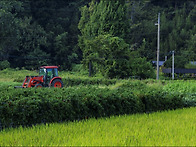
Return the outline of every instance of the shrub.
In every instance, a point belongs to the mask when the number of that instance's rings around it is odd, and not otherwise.
[[[5,68],[10,68],[10,63],[6,60],[2,61],[0,61],[0,70],[7,69]]]
[[[68,87],[69,86],[84,85],[108,85],[115,84],[117,81],[115,79],[111,79],[97,78],[70,78],[68,77],[63,79],[64,86]]]
[[[130,64],[131,70],[131,76],[138,76],[143,79],[151,78],[155,78],[155,72],[152,66],[149,62],[147,62],[146,58],[136,58],[130,63],[131,65]]]
[[[4,128],[7,127],[15,127],[20,125],[27,126],[34,125],[38,123],[44,123],[55,122],[70,121],[83,119],[91,117],[107,117],[113,115],[129,114],[146,112],[150,112],[164,110],[173,109],[190,106],[190,102],[186,95],[182,93],[168,91],[157,88],[152,88],[148,87],[140,81],[134,81],[136,82],[125,83],[122,86],[115,89],[104,88],[98,88],[94,86],[75,86],[61,89],[51,88],[36,89],[32,88],[26,89],[14,89],[7,86],[0,86],[0,126]],[[191,101],[195,103],[195,95],[192,95]]]

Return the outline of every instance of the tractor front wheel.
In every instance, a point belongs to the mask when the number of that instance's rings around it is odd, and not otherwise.
[[[60,79],[56,79],[52,82],[51,86],[54,87],[62,88],[63,87],[63,83]]]
[[[36,84],[35,87],[37,88],[41,88],[44,87],[40,84]]]

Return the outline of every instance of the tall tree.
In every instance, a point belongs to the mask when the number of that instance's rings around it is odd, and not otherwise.
[[[17,35],[18,23],[19,19],[15,17],[20,11],[22,9],[21,4],[22,6],[21,2],[13,1],[0,1],[0,60],[8,60],[9,58],[10,52],[17,49],[17,40],[19,36]]]
[[[81,18],[78,26],[81,32],[81,36],[79,38],[79,45],[83,53],[83,63],[91,67],[93,62],[93,66],[99,64],[99,66],[97,68],[105,69],[101,66],[107,65],[105,64],[100,64],[100,60],[106,60],[110,65],[112,69],[111,69],[106,72],[106,68],[105,73],[110,77],[115,77],[110,73],[114,72],[115,76],[121,76],[124,71],[122,70],[118,70],[118,73],[113,71],[123,65],[119,62],[123,62],[122,57],[120,54],[124,54],[125,57],[128,51],[128,47],[125,41],[128,40],[129,29],[128,28],[128,22],[126,16],[126,10],[125,1],[121,0],[113,1],[102,0],[98,3],[93,0],[89,5],[90,6],[85,6],[81,8]],[[108,51],[114,52],[110,54]],[[121,58],[121,60],[117,58]],[[103,40],[106,39],[106,41]]]
[[[79,7],[80,7],[85,4],[91,0],[68,0],[64,1],[60,0],[36,0],[30,2],[31,8],[33,21],[37,22],[40,26],[42,26],[47,33],[48,34],[47,39],[50,41],[46,50],[47,53],[51,54],[51,60],[53,64],[57,64],[61,65],[62,69],[68,70],[71,69],[72,63],[79,63],[82,57],[81,52],[77,44],[79,31],[77,26],[79,21],[80,15]]]
[[[9,61],[13,62],[11,63],[15,62],[15,67],[22,66],[27,68],[28,69],[35,69],[42,65],[45,65],[49,63],[49,54],[44,51],[47,49],[48,40],[47,42],[47,35],[43,28],[39,25],[36,23],[32,23],[31,21],[33,20],[30,18],[26,18],[26,17],[22,19],[21,18],[19,24],[18,35],[20,36],[18,40],[18,51],[14,50],[16,51],[11,52],[17,57],[13,59]],[[18,55],[19,58],[17,58]]]

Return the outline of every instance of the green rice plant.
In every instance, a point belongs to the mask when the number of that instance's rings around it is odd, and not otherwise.
[[[24,128],[22,127],[14,129],[5,129],[0,132],[0,146],[196,146],[196,124],[195,126],[196,119],[196,108],[189,108],[187,109],[181,109],[170,111],[159,112],[147,114],[122,115],[118,116],[112,116],[108,118],[91,119],[66,123],[54,123],[50,124],[33,126],[28,128]]]

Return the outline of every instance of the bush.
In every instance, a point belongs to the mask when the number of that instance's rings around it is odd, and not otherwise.
[[[138,112],[142,112],[140,105],[141,103],[139,99],[132,94],[127,91],[123,93],[116,91],[105,89],[101,89],[90,87],[71,87],[73,88],[59,89],[17,89],[12,92],[8,89],[4,90],[7,92],[1,92],[0,105],[1,103],[0,111],[1,125],[4,127],[12,127],[20,125],[28,126],[33,124],[49,122],[53,122],[70,121],[74,120],[87,118],[92,117],[102,117],[114,115],[125,114],[129,114]]]
[[[118,81],[114,79],[95,78],[72,78],[66,77],[68,78],[64,78],[63,81],[65,87],[73,86],[82,85],[109,85],[114,84]]]
[[[162,91],[162,89],[156,88],[150,88],[140,81],[136,81],[131,83],[125,83],[121,87],[114,89],[104,88],[98,88],[91,86],[77,86],[59,89],[53,88],[33,89],[35,88],[23,89],[14,89],[7,86],[0,86],[0,128],[11,127],[15,127],[20,125],[25,126],[29,126],[34,125],[40,123],[44,123],[57,122],[78,120],[93,117],[107,117],[113,115],[131,114],[136,113],[149,112],[172,109],[191,106],[188,98],[183,94],[178,92]],[[192,95],[191,102],[195,102],[195,97],[196,96]]]
[[[131,65],[130,64],[131,70],[131,76],[138,76],[142,79],[155,78],[155,71],[152,66],[149,62],[147,62],[146,58],[136,58],[130,63]]]
[[[170,93],[158,91],[154,91],[152,90],[140,96],[138,97],[140,97],[142,101],[145,106],[145,112],[149,112],[165,110],[181,108],[184,107],[183,96],[178,93]]]
[[[10,63],[6,60],[2,61],[0,61],[0,70],[7,69],[5,68],[10,68]]]

